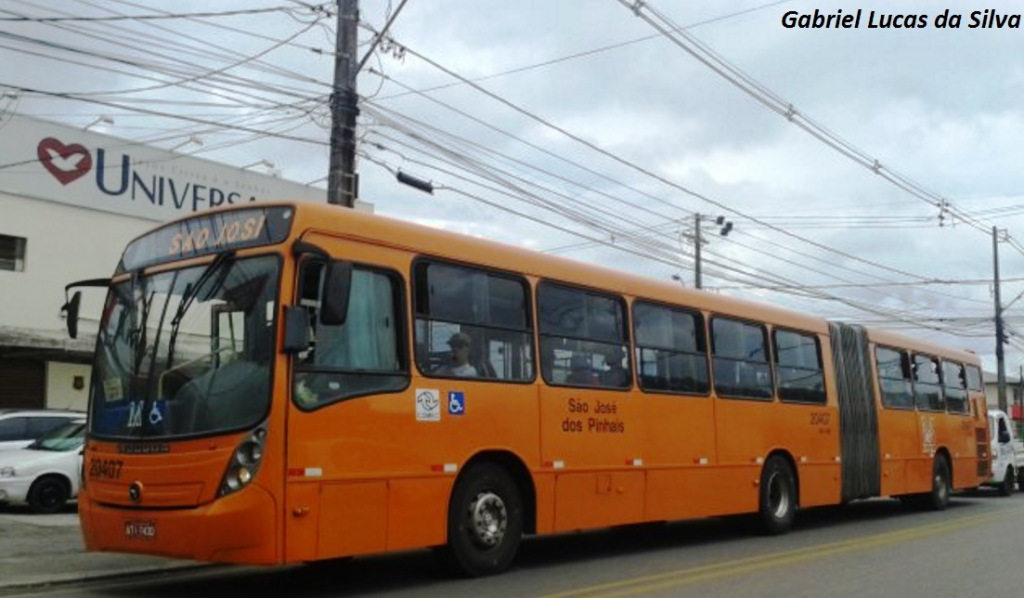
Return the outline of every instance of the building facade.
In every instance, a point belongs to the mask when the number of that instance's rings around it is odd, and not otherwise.
[[[56,123],[16,116],[0,119],[0,408],[85,408],[89,385],[89,365],[104,290],[84,289],[78,340],[69,339],[60,309],[65,300],[65,286],[73,281],[111,276],[126,244],[133,238],[166,221],[226,205],[282,199],[326,202],[325,190]]]

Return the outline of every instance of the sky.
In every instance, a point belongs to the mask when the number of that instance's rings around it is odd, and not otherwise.
[[[879,326],[977,352],[989,370],[995,369],[993,257],[998,252],[1007,330],[1006,368],[1015,378],[1024,357],[1024,145],[1023,2],[825,1],[557,0],[361,0],[359,58],[368,57],[357,81],[360,194],[378,213],[691,285],[695,279],[695,222],[700,221],[702,287],[827,317]],[[84,127],[105,114],[115,121],[92,126],[97,131],[237,166],[268,159],[285,179],[326,187],[336,20],[332,4],[292,0],[177,1],[139,0],[0,0],[0,116],[15,113]],[[789,20],[859,15],[855,27],[787,28]],[[432,195],[395,181],[398,171],[433,184]],[[371,40],[397,12],[386,39],[371,51]],[[939,15],[960,16],[960,28],[936,26]],[[718,216],[733,225],[722,237]]]

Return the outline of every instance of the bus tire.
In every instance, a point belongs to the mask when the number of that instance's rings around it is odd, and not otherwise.
[[[937,511],[945,510],[948,506],[951,489],[950,478],[950,471],[948,463],[944,455],[936,455],[933,465],[932,485],[932,489],[930,493],[926,495],[926,505],[929,509]]]
[[[1004,497],[1013,495],[1017,483],[1014,468],[1008,465],[1003,479],[998,488],[999,494]]]
[[[448,539],[446,549],[448,559],[457,571],[467,576],[476,577],[497,574],[508,568],[517,553],[522,538],[524,522],[523,503],[518,486],[512,476],[503,468],[495,464],[486,462],[472,465],[462,473],[455,484],[449,505],[448,520]]]
[[[779,456],[772,456],[767,461],[762,470],[759,489],[760,493],[759,504],[759,530],[766,535],[779,535],[788,532],[793,523],[797,507],[797,502],[795,476],[788,462]]]
[[[32,485],[27,496],[27,501],[30,508],[34,513],[43,514],[50,514],[59,512],[65,505],[69,497],[70,492],[66,481],[56,476],[46,476],[35,481]]]

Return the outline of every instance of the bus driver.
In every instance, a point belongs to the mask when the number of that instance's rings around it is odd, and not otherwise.
[[[448,343],[451,349],[450,362],[439,367],[435,374],[443,376],[468,377],[477,377],[478,373],[475,367],[469,363],[471,340],[469,336],[462,332],[457,332],[450,337]]]

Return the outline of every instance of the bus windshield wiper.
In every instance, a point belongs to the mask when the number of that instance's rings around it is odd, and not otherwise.
[[[209,280],[214,273],[234,257],[234,251],[218,254],[200,275],[194,284],[187,285],[183,293],[175,314],[170,323],[171,328],[168,346],[167,368],[172,367],[177,336],[181,321],[199,292]],[[223,268],[224,274],[212,288],[217,289],[223,282],[229,269]]]

